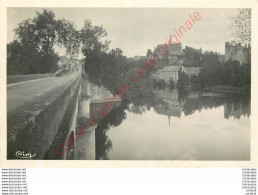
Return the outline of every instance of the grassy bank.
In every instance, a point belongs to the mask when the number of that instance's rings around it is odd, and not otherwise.
[[[225,93],[241,93],[247,91],[251,89],[251,86],[250,85],[242,87],[237,87],[225,85],[217,85],[219,86],[207,87],[202,90],[205,92],[210,92]]]

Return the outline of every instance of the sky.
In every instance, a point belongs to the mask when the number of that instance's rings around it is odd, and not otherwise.
[[[196,9],[168,8],[46,8],[49,10],[53,10],[57,19],[64,18],[74,22],[77,29],[81,29],[85,19],[91,19],[94,25],[102,25],[106,29],[108,34],[107,39],[111,41],[110,48],[120,48],[127,57],[140,56],[145,56],[148,49],[154,50],[152,49],[159,44],[164,44],[169,36],[175,34],[175,29],[179,29],[181,26],[185,26],[185,22],[190,19],[189,15],[193,16],[194,12],[199,12],[201,17],[188,32],[184,34],[180,41],[184,47],[189,46],[196,48],[202,48],[203,51],[210,50],[224,54],[225,50],[225,41],[229,41],[231,39],[231,35],[229,27],[230,23],[230,19],[236,15],[237,9]],[[7,43],[11,42],[14,38],[13,28],[16,28],[19,23],[28,18],[32,18],[36,16],[36,11],[42,11],[42,8],[8,8],[7,15]],[[65,55],[65,49],[56,47],[55,50],[60,55]]]

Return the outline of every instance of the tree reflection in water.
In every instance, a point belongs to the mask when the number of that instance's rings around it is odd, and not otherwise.
[[[128,101],[124,100],[123,100],[120,106],[112,109],[106,118],[103,118],[98,124],[96,130],[95,128],[95,133],[96,153],[96,160],[108,160],[108,153],[109,151],[112,147],[112,142],[108,137],[106,134],[110,127],[114,127],[119,125],[125,120],[127,116],[125,111],[128,107]]]
[[[148,77],[130,88],[130,90],[124,96],[120,106],[114,108],[110,112],[108,116],[98,123],[97,127],[95,130],[96,152],[96,160],[104,160],[108,159],[108,153],[111,148],[112,150],[112,142],[107,135],[107,131],[112,127],[119,126],[127,117],[126,111],[139,115],[149,111],[152,107],[157,114],[166,115],[170,118],[170,116],[182,117],[182,113],[186,116],[192,115],[194,113],[203,109],[210,109],[224,106],[224,118],[234,117],[234,118],[238,119],[242,116],[250,117],[250,91],[243,93],[230,93],[224,94],[226,97],[201,97],[200,92],[187,89],[176,90],[178,89],[161,88],[152,85],[152,83]],[[106,87],[113,93],[113,89],[107,85],[103,85]]]
[[[250,117],[250,94],[246,93],[242,94],[227,94],[226,97],[200,97],[198,92],[186,91],[174,91],[168,90],[163,97],[156,95],[163,92],[167,89],[161,89],[163,90],[154,93],[144,90],[133,90],[126,95],[119,107],[113,108],[108,116],[98,123],[97,127],[95,131],[96,149],[96,160],[107,160],[109,150],[112,149],[112,141],[108,138],[107,133],[110,127],[114,127],[118,126],[127,118],[126,111],[141,115],[142,114],[148,111],[152,108],[159,114],[167,114],[172,113],[178,114],[177,117],[181,118],[181,114],[177,112],[169,111],[176,108],[171,107],[171,102],[177,106],[185,116],[192,115],[196,111],[200,111],[203,109],[209,109],[224,106],[224,118],[234,117],[234,118],[238,119],[242,116]],[[169,94],[171,98],[172,97],[170,102],[166,99]]]

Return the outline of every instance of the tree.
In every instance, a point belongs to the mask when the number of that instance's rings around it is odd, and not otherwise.
[[[115,68],[117,72],[116,74],[122,74],[127,71],[126,62],[126,58],[127,57],[123,56],[123,51],[119,48],[114,49],[116,50],[112,49],[109,53],[109,56],[110,54],[113,58],[115,62]]]
[[[201,56],[201,47],[200,50],[195,49],[191,47],[186,46],[184,50],[183,49],[185,59],[198,60],[200,60]]]
[[[101,39],[107,36],[107,32],[106,31],[101,24],[101,26],[94,26],[90,20],[85,20],[84,22],[84,26],[80,31],[80,38],[79,40],[82,45],[81,49],[82,53],[86,58],[95,53],[100,53],[105,52],[109,49],[108,48],[110,41],[104,40],[104,41]]]
[[[237,13],[236,17],[233,17],[232,20],[230,27],[230,28],[232,32],[232,36],[235,42],[243,44],[250,44],[251,42],[251,9],[249,8],[247,9],[239,9]]]
[[[249,64],[244,64],[240,65],[239,61],[236,61],[230,60],[226,62],[224,66],[205,66],[197,77],[192,78],[192,83],[196,86],[200,86],[201,88],[210,86],[221,85],[226,85],[238,87],[243,87],[251,84],[251,65]]]
[[[65,19],[60,20],[56,20],[54,12],[50,11],[44,9],[42,13],[37,12],[37,16],[31,19],[25,20],[19,24],[18,23],[18,28],[15,29],[15,33],[17,36],[19,42],[23,45],[29,45],[36,48],[42,55],[46,55],[52,53],[53,53],[53,48],[55,44],[59,44],[60,46],[64,46],[68,55],[72,56],[78,53],[79,47],[77,43],[79,38],[79,32],[75,28],[72,22],[64,20]]]
[[[107,80],[111,79],[111,77],[107,75],[112,75],[111,71],[115,70],[109,66],[111,66],[115,65],[115,60],[111,58],[112,54],[108,54],[107,52],[110,41],[104,40],[102,39],[107,36],[107,33],[103,26],[94,26],[90,20],[85,20],[84,23],[84,27],[79,31],[80,35],[80,37],[81,51],[84,57],[85,65],[85,69],[89,74],[90,77],[92,81],[98,84],[99,84],[105,81],[107,83],[111,83]]]
[[[169,85],[171,89],[174,89],[175,85],[173,79],[170,79],[169,81]]]
[[[7,62],[8,70],[8,74],[22,74],[45,73],[54,72],[57,68],[58,56],[54,50],[54,46],[57,45],[65,47],[67,54],[72,57],[78,53],[79,49],[78,38],[79,40],[79,32],[75,28],[72,22],[64,20],[56,20],[55,15],[52,11],[44,10],[41,13],[37,12],[37,17],[27,19],[20,23],[14,31],[16,36],[16,40],[8,45],[7,49],[8,57]],[[15,71],[13,67],[17,66]]]
[[[16,40],[14,40],[14,41],[8,44],[7,45],[7,75],[15,75],[17,73],[22,73],[21,64],[17,62],[19,62],[20,61],[22,48],[21,44]]]
[[[117,86],[117,84],[121,82],[123,79],[123,74],[127,71],[127,67],[126,58],[123,54],[122,50],[118,48],[114,49],[113,49],[108,53],[100,51],[101,52],[96,52],[90,51],[87,56],[85,60],[85,69],[89,75],[90,79],[97,84],[101,85],[102,84],[111,91],[116,90]]]
[[[107,133],[111,127],[116,127],[118,126],[126,119],[127,115],[125,111],[128,106],[126,101],[122,101],[121,105],[118,107],[114,108],[109,112],[108,116],[102,119],[98,124],[96,130],[95,128],[96,142],[96,159],[99,160],[108,160],[108,153],[111,148],[112,150],[112,142],[109,138],[107,134]]]
[[[186,73],[182,72],[184,71],[179,71],[179,77],[178,81],[177,86],[179,90],[184,89],[184,88],[189,86],[190,85],[189,81],[190,83],[190,80]]]
[[[57,68],[57,64],[59,57],[54,53],[50,53],[45,55],[41,55],[36,48],[32,47],[29,45],[23,45],[16,40],[14,40],[14,41],[8,44],[7,47],[7,75],[22,75],[39,73],[43,73],[54,72]]]
[[[107,35],[107,33],[103,26],[94,26],[90,20],[84,20],[84,27],[80,31],[81,52],[85,58],[85,69],[89,74],[90,79],[97,84],[104,84],[105,87],[112,91],[116,88],[118,83],[123,79],[124,74],[128,69],[125,56],[123,56],[123,52],[120,48],[113,49],[108,52],[109,46],[110,41],[104,39]]]

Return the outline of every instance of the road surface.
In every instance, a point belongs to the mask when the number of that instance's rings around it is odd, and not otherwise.
[[[13,86],[14,85],[7,87],[7,112],[9,112],[14,109],[35,98],[35,97],[39,97],[44,94],[50,90],[64,85],[68,85],[71,84],[78,75],[82,72],[78,70],[79,71],[74,71],[71,75],[62,77],[54,77],[38,80],[34,80],[30,82],[22,83],[21,84],[17,83],[17,85]]]

